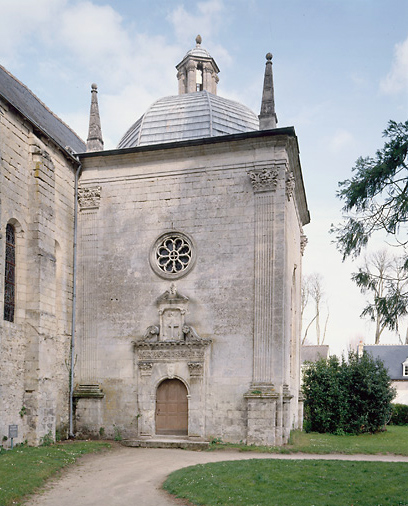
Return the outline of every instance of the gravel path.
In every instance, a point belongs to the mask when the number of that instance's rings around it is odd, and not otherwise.
[[[258,459],[310,459],[403,462],[408,463],[408,457],[388,455],[326,455],[292,454],[288,455],[276,454],[241,453],[234,451],[201,452],[173,449],[152,449],[123,447],[118,445],[110,451],[100,454],[90,454],[80,458],[77,462],[62,473],[61,477],[49,483],[41,493],[31,497],[24,506],[168,506],[183,505],[182,501],[176,502],[161,490],[161,485],[169,473],[177,469],[196,464],[229,460]]]

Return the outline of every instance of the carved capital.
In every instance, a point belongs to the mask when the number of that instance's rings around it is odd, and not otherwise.
[[[192,377],[202,377],[203,373],[203,363],[199,362],[189,362],[188,365],[189,370],[191,378]]]
[[[139,369],[140,371],[142,376],[150,376],[152,372],[153,364],[152,362],[145,361],[141,361],[138,363]]]
[[[278,181],[279,172],[277,168],[268,169],[264,168],[262,169],[254,169],[248,171],[254,191],[259,191],[257,192],[266,191],[275,191],[277,187]]]
[[[99,208],[101,195],[101,186],[89,188],[78,188],[78,199],[79,205],[81,209],[86,209]]]
[[[285,192],[288,200],[290,201],[291,197],[292,198],[295,187],[295,178],[293,172],[288,172],[286,176],[286,183]]]
[[[305,249],[308,242],[307,236],[303,233],[301,234],[300,243],[300,249],[302,256],[304,253]]]

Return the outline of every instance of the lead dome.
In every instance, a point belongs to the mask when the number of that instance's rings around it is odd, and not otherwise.
[[[204,90],[199,92],[161,98],[151,105],[147,111],[125,134],[119,144],[117,148],[129,148],[138,146],[216,136],[246,132],[259,129],[257,116],[248,108],[241,104],[215,95]]]
[[[259,130],[259,121],[257,115],[243,104],[217,96],[217,89],[219,69],[215,61],[206,49],[201,47],[201,38],[198,34],[195,48],[188,51],[182,60],[176,67],[179,86],[179,95],[162,98],[153,103],[148,109],[129,129],[118,144],[118,148],[129,148],[147,145],[241,133],[250,131]]]

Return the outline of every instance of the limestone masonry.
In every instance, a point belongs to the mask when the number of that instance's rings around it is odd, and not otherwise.
[[[302,228],[309,220],[294,127],[277,128],[272,77],[272,54],[267,55],[260,119],[245,106],[217,96],[218,67],[197,36],[196,45],[177,66],[180,95],[159,100],[126,131],[117,149],[104,152],[96,85],[92,85],[90,124],[87,146],[18,80],[0,66],[0,304],[3,311],[0,323],[0,436],[7,435],[9,424],[19,425],[19,439],[37,445],[45,435],[141,438],[176,436],[199,440],[245,441],[249,444],[283,445],[291,429],[302,426],[302,401],[300,393],[300,291],[302,254],[307,241]]]

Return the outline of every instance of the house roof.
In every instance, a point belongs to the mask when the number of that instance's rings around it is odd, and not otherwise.
[[[65,149],[68,147],[72,148],[75,152],[84,152],[86,148],[85,144],[79,136],[72,130],[59,118],[39,99],[23,84],[3,67],[0,64],[0,96],[10,104],[34,125],[62,148]]]
[[[322,358],[327,359],[329,355],[329,345],[301,345],[301,363],[308,362],[316,362]]]
[[[388,370],[391,379],[396,380],[404,380],[408,381],[408,377],[402,375],[402,365],[408,357],[408,345],[365,345],[363,348],[364,351],[370,353],[375,358],[381,359]]]

